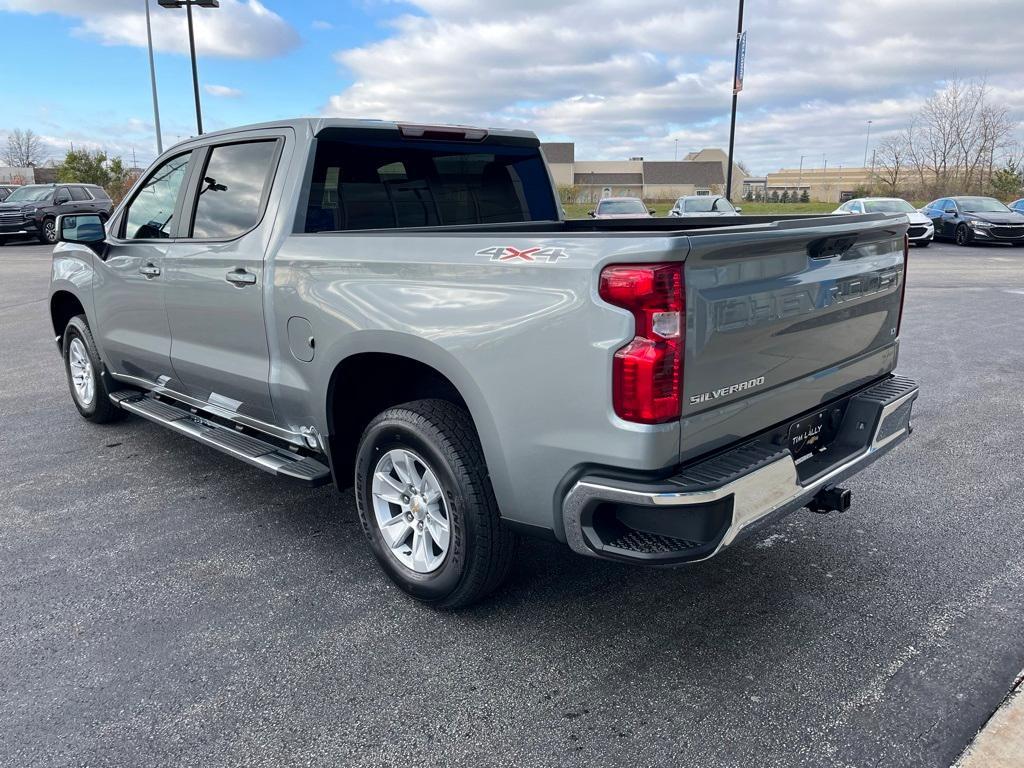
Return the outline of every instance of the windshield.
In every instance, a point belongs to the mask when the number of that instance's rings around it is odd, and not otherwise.
[[[39,186],[24,186],[18,188],[7,198],[6,202],[36,202],[48,199],[51,195],[53,191],[53,187]]]
[[[695,198],[692,198],[684,201],[684,212],[729,212],[734,210],[731,204],[723,198],[708,197],[703,196]]]
[[[648,212],[643,202],[639,200],[607,200],[601,202],[598,207],[598,213],[603,215],[610,214],[645,214]]]
[[[997,200],[990,198],[978,197],[976,198],[961,198],[957,201],[962,210],[969,212],[1010,212],[1006,206]]]
[[[875,212],[912,213],[917,210],[905,200],[892,199],[894,200],[880,200],[864,201],[864,205],[865,211],[871,213]]]

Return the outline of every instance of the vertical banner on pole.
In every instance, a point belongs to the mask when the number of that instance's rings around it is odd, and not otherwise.
[[[733,91],[734,95],[742,91],[745,71],[746,45],[746,40],[747,34],[744,30],[739,36],[737,42],[734,75],[734,84]]]

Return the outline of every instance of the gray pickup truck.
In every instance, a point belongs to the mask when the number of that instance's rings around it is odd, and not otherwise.
[[[300,119],[213,133],[179,144],[159,158],[105,223],[93,215],[64,215],[52,264],[49,311],[75,406],[88,421],[106,422],[127,411],[275,475],[311,485],[353,486],[358,513],[373,553],[385,571],[408,594],[442,608],[467,605],[497,587],[509,568],[519,533],[557,539],[579,554],[641,564],[672,565],[705,560],[769,521],[804,507],[820,512],[847,509],[851,494],[839,484],[909,436],[917,385],[895,374],[907,259],[907,219],[873,215],[785,219],[758,216],[624,220],[564,220],[537,138],[524,132],[333,119]]]

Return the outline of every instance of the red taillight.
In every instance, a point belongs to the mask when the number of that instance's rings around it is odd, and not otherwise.
[[[905,233],[903,241],[904,268],[902,276],[901,294],[896,331],[897,339],[900,332],[905,301],[906,290],[907,272],[909,264],[909,236]]]
[[[615,353],[613,367],[613,403],[616,414],[625,420],[643,423],[659,423],[678,419],[681,412],[682,358],[684,348],[685,314],[682,268],[680,264],[611,265],[601,272],[599,296],[611,304],[630,310],[635,317],[635,338]]]

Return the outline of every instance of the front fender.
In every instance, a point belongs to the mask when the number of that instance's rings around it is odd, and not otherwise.
[[[82,306],[91,328],[96,329],[95,320],[95,308],[93,288],[95,274],[94,265],[95,253],[86,246],[77,244],[61,243],[55,247],[52,258],[48,297],[53,321],[53,300],[55,295],[62,292],[74,296]],[[55,336],[61,332],[54,326]]]

